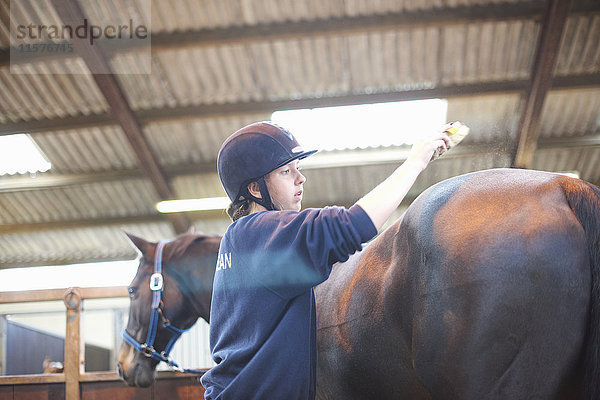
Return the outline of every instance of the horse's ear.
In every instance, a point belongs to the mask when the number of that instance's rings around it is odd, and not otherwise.
[[[127,232],[124,232],[124,233],[132,245],[132,246],[136,248],[137,251],[143,255],[144,255],[148,254],[153,247],[152,243],[144,239],[131,234]]]

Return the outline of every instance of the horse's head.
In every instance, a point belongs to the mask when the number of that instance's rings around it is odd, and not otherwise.
[[[168,355],[172,346],[182,332],[188,329],[201,317],[208,321],[209,317],[212,283],[220,238],[201,235],[183,235],[172,241],[158,244],[127,234],[129,238],[141,255],[137,272],[129,287],[130,303],[129,319],[124,334],[124,341],[119,351],[118,364],[119,374],[130,386],[148,387],[154,382],[155,369],[160,361],[169,361]]]

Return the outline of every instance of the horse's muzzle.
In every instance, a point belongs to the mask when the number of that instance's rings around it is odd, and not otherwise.
[[[149,387],[154,383],[155,377],[155,372],[153,368],[147,368],[137,362],[134,367],[129,369],[124,368],[120,362],[117,367],[120,378],[130,386],[145,387]]]

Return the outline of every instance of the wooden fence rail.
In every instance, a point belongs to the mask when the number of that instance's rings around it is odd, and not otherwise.
[[[198,376],[167,371],[158,373],[156,382],[152,387],[146,388],[129,387],[121,380],[116,372],[85,372],[84,345],[82,334],[82,304],[84,299],[123,297],[128,296],[126,286],[119,287],[85,288],[75,288],[10,292],[0,292],[0,304],[44,301],[63,300],[66,310],[66,328],[64,358],[64,373],[9,376],[0,376],[0,400],[28,399],[26,400],[49,399],[83,400],[106,399],[114,400],[145,399],[160,400],[158,399],[182,400],[203,398],[204,390],[200,384]]]

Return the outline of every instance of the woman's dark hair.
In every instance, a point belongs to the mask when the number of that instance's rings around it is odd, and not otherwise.
[[[249,199],[243,199],[243,200],[232,203],[227,207],[226,212],[230,217],[233,221],[250,214],[251,203]]]

